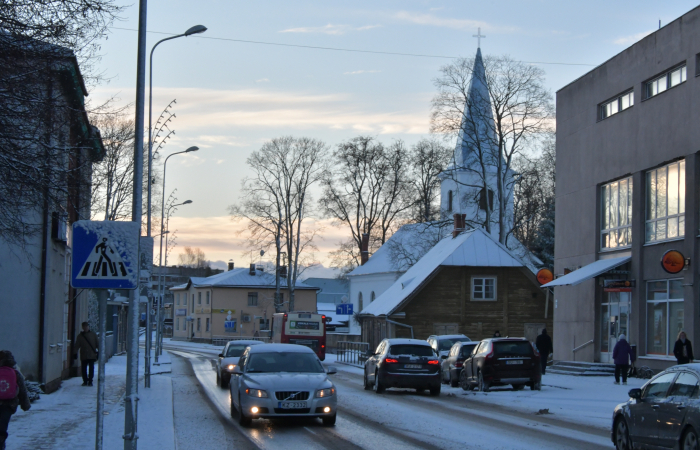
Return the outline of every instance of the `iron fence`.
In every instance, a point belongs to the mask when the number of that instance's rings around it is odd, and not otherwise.
[[[223,346],[230,341],[245,340],[251,340],[260,341],[266,343],[270,343],[270,338],[266,337],[254,336],[256,337],[248,336],[212,336],[212,345],[217,346]]]
[[[336,349],[337,358],[337,362],[342,363],[359,366],[363,366],[366,360],[369,347],[369,343],[361,342],[338,341]]]

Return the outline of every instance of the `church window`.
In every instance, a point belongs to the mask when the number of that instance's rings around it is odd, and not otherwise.
[[[634,105],[634,91],[630,90],[618,96],[599,105],[599,120],[605,119]]]
[[[448,191],[448,204],[447,211],[450,212],[453,210],[453,191],[449,190],[451,191]]]
[[[472,301],[496,301],[496,277],[472,277],[472,295],[471,297]]]
[[[479,193],[479,209],[483,210],[487,209],[486,197],[485,192],[488,192],[488,202],[489,210],[493,210],[494,195],[494,191],[490,189],[485,189],[483,187]]]
[[[362,311],[363,309],[363,296],[361,291],[358,295],[358,305],[359,311]]]
[[[373,290],[371,293],[371,297],[370,302],[373,302],[375,299],[376,298],[375,293]]]

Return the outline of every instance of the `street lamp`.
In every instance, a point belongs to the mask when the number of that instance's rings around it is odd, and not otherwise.
[[[162,302],[162,294],[161,287],[162,289],[163,270],[162,266],[163,258],[163,236],[165,229],[164,225],[165,209],[164,203],[165,201],[165,187],[167,163],[168,159],[174,155],[192,152],[199,150],[195,145],[183,151],[172,153],[164,161],[162,193],[161,220],[160,248],[159,265],[160,270],[159,283],[159,288],[160,302]],[[162,351],[160,343],[161,324],[160,323],[160,304],[157,310],[156,341],[155,362],[157,364]]]
[[[151,200],[152,192],[151,188],[152,176],[152,120],[152,77],[153,55],[154,51],[159,44],[163,42],[181,37],[185,37],[205,32],[208,29],[202,25],[196,25],[185,31],[185,33],[165,38],[157,42],[152,48],[150,53],[149,72],[149,100],[148,153],[148,169],[147,220],[147,236],[151,236]]]

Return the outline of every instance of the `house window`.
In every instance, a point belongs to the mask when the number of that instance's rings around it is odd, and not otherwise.
[[[373,302],[375,299],[376,298],[375,293],[373,290],[371,293],[371,297],[370,302]]]
[[[647,282],[647,354],[664,355],[672,355],[675,341],[679,332],[684,329],[684,299],[682,279],[672,279]]]
[[[258,306],[258,293],[256,292],[249,292],[248,295],[248,306]]]
[[[646,177],[646,242],[653,242],[683,237],[685,232],[685,162],[684,160],[647,172]]]
[[[206,318],[206,331],[209,332],[210,330],[210,318]]]
[[[358,295],[358,307],[359,311],[362,311],[363,309],[363,296],[361,291]]]
[[[192,301],[191,308],[191,312],[194,313],[195,305],[195,296],[196,295],[192,294]]]
[[[602,224],[601,235],[601,249],[612,249],[631,246],[632,240],[632,232],[631,228],[632,218],[632,203],[633,191],[632,178],[630,177],[607,184],[602,186],[601,199],[602,206],[601,215]]]
[[[645,94],[646,98],[650,98],[659,94],[686,81],[686,65],[684,64],[683,66],[675,68],[656,78],[645,83]]]
[[[210,303],[210,292],[208,292],[210,291],[206,292],[206,304],[209,305]]]
[[[179,331],[180,329],[180,318],[176,318],[176,330]]]
[[[198,292],[198,304],[201,305],[202,303],[202,293],[200,292]]]
[[[496,301],[496,277],[472,277],[472,301]]]
[[[634,105],[634,94],[633,90],[627,92],[599,105],[599,120],[605,119]]]
[[[187,306],[187,294],[185,293],[182,294],[183,298],[183,305]]]
[[[200,332],[201,330],[201,318],[197,318],[197,332]]]
[[[180,295],[178,292],[176,295],[175,293],[176,300],[176,304],[179,305],[180,305]]]
[[[447,211],[450,212],[453,210],[453,191],[449,190],[451,191],[448,191],[448,202]]]

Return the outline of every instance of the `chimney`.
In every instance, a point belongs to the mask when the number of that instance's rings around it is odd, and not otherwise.
[[[250,264],[249,275],[255,276],[256,274],[256,268],[254,263],[252,264]]]
[[[466,214],[453,214],[454,222],[453,238],[456,238],[459,234],[465,230],[466,222]]]
[[[369,234],[365,233],[363,235],[362,233],[361,246],[361,265],[363,265],[368,261],[369,255],[368,251],[369,239]]]
[[[230,271],[234,270],[234,264],[233,260],[229,260],[228,265],[228,271]]]

